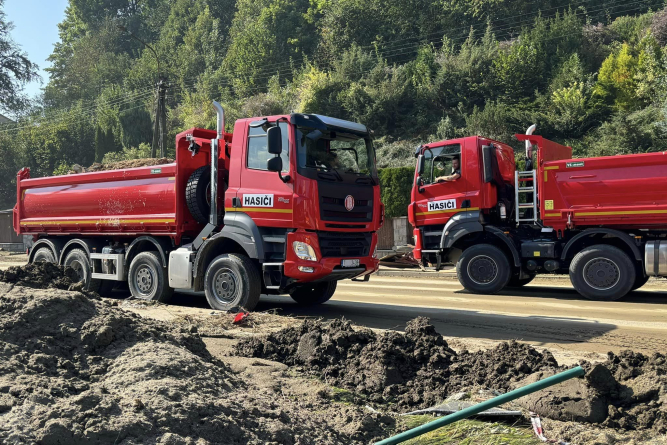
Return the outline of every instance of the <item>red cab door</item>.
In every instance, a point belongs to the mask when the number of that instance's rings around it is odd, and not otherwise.
[[[283,182],[277,172],[267,170],[267,161],[276,155],[268,153],[267,129],[276,125],[276,121],[264,120],[249,122],[246,130],[247,138],[242,166],[240,186],[237,194],[241,207],[235,210],[247,213],[259,227],[281,227],[286,228],[293,227],[293,186],[291,181]],[[283,120],[278,122],[282,135],[282,150],[283,168],[282,175],[294,177],[292,163],[290,125]]]

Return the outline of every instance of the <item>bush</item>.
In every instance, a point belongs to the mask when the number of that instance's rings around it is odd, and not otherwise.
[[[386,168],[379,171],[382,199],[385,206],[385,214],[386,218],[398,217],[407,215],[407,209],[411,199],[411,190],[413,185],[415,170],[409,167],[401,168]]]

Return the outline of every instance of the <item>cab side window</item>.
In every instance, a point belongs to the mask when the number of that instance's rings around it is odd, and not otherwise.
[[[276,156],[268,152],[267,130],[274,125],[266,125],[259,127],[250,127],[248,135],[247,167],[251,169],[262,170],[267,170],[267,161]],[[288,124],[285,122],[280,122],[279,125],[281,129],[282,137],[282,149],[281,157],[283,161],[283,172],[289,172],[289,157]]]
[[[448,176],[454,173],[453,161],[455,158],[460,159],[461,151],[461,147],[459,143],[445,146],[432,148],[425,150],[424,155],[425,161],[424,176],[423,174],[424,185],[428,185],[436,183],[436,178],[443,176]],[[460,161],[459,163],[459,171],[460,169]]]

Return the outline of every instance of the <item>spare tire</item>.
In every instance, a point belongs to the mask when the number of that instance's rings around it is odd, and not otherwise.
[[[196,221],[202,224],[208,224],[210,212],[210,186],[211,170],[210,166],[202,166],[193,172],[187,182],[185,190],[185,197],[187,206],[191,214]]]

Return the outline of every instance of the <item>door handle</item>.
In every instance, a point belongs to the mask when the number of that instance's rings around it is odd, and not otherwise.
[[[595,175],[573,175],[569,177],[571,178],[569,179],[579,179],[594,178],[597,176]]]

